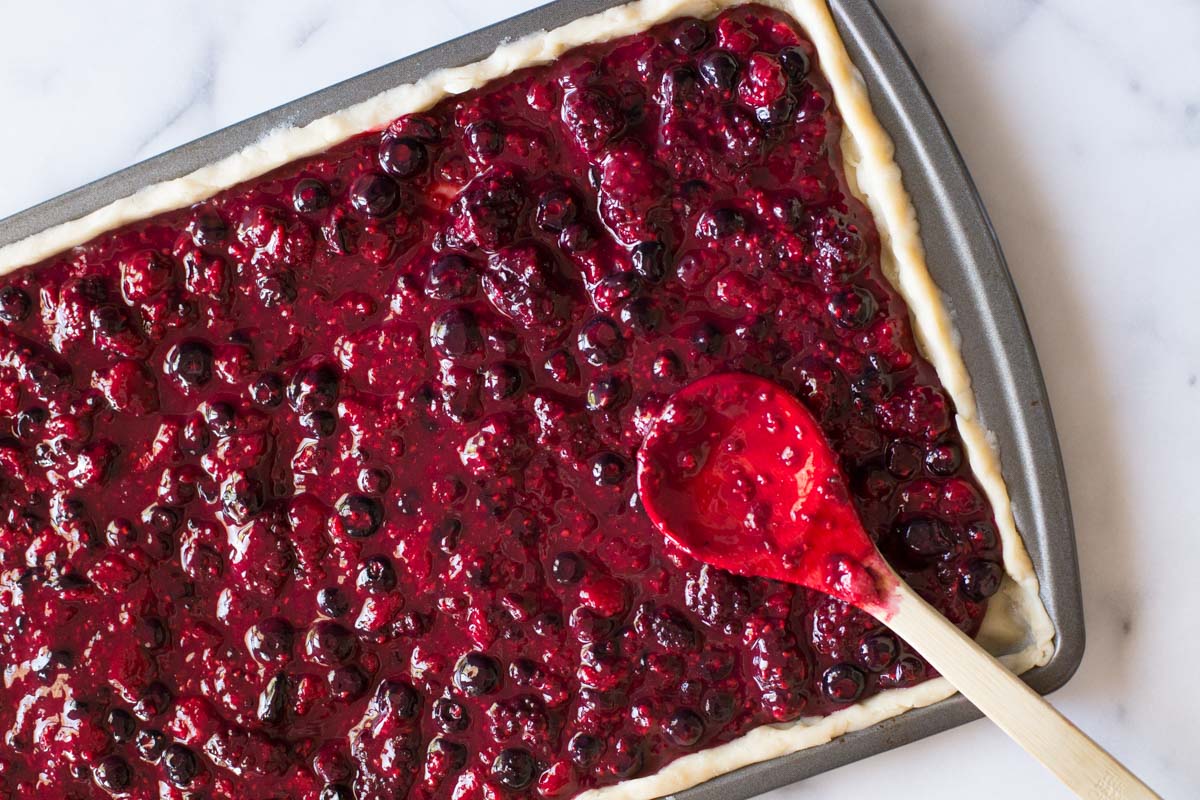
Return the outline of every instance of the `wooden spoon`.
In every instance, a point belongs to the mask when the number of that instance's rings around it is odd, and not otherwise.
[[[654,423],[638,455],[638,489],[646,512],[663,534],[703,561],[738,574],[774,578],[825,593],[868,612],[900,635],[977,707],[1083,798],[1157,798],[1156,794],[995,659],[916,594],[885,561],[865,531],[852,502],[836,458],[815,419],[787,390],[765,379],[737,372],[703,378],[674,394]]]

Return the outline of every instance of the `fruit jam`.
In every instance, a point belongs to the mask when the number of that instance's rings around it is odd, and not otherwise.
[[[709,21],[679,20],[523,71],[182,210],[135,223],[0,281],[0,797],[258,798],[561,797],[655,771],[676,757],[734,739],[757,725],[832,712],[876,692],[923,681],[931,670],[886,628],[838,601],[781,583],[743,579],[698,563],[664,541],[638,504],[634,454],[666,396],[698,377],[731,369],[760,374],[789,387],[815,415],[837,452],[867,530],[903,577],[956,624],[973,632],[1003,573],[991,511],[965,465],[951,402],[915,346],[906,306],[881,273],[879,237],[867,209],[849,194],[838,149],[842,125],[811,43],[780,12],[745,5]]]

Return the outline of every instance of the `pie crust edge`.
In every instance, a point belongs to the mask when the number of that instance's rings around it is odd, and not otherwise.
[[[1000,591],[991,598],[977,639],[1018,673],[1046,663],[1054,651],[1054,627],[1039,596],[1038,579],[1017,529],[993,436],[982,426],[951,316],[927,269],[914,207],[904,187],[891,140],[873,112],[863,78],[850,59],[824,0],[638,0],[502,45],[483,61],[438,72],[302,126],[276,129],[251,146],[175,180],[153,184],[75,220],[61,224],[0,248],[0,276],[53,256],[131,222],[191,205],[284,165],[324,151],[360,133],[381,129],[398,116],[427,109],[447,96],[470,91],[522,68],[548,63],[574,47],[635,34],[669,19],[686,16],[711,17],[730,7],[756,2],[787,12],[815,44],[820,67],[830,84],[844,122],[841,144],[849,188],[869,207],[879,231],[884,272],[907,302],[919,345],[957,407],[956,421],[973,472],[991,504],[1001,538],[1006,575]],[[763,725],[729,742],[680,757],[653,774],[580,794],[581,800],[647,800],[678,792],[736,769],[815,746],[896,716],[909,709],[930,705],[955,693],[946,679],[936,678],[912,687],[888,690],[825,717],[806,717],[780,725]]]

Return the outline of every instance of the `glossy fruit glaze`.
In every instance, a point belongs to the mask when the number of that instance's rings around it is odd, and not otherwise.
[[[810,591],[706,568],[663,540],[637,503],[634,454],[665,398],[694,378],[729,369],[763,374],[796,392],[832,440],[867,530],[910,583],[963,629],[974,630],[1003,572],[991,512],[964,464],[951,404],[915,348],[906,309],[879,269],[879,238],[866,209],[849,195],[839,159],[840,121],[810,43],[778,12],[750,6],[576,51],[545,67],[518,73],[189,208],[137,223],[0,281],[0,797],[338,798],[563,796],[654,771],[677,756],[730,740],[760,724],[833,711],[879,690],[924,680],[928,667],[868,616]]]
[[[893,577],[863,527],[836,456],[815,418],[790,390],[766,378],[741,372],[724,372],[700,378],[671,395],[650,427],[638,452],[637,489],[643,508],[661,532],[699,560],[739,575],[786,581],[829,594],[886,622]]]

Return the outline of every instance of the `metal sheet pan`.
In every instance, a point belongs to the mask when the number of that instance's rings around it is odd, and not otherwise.
[[[975,386],[982,418],[997,439],[1017,521],[1041,580],[1042,596],[1057,630],[1056,651],[1048,664],[1027,674],[1027,682],[1044,694],[1066,684],[1082,660],[1084,633],[1079,578],[1067,487],[1048,399],[1031,338],[995,233],[960,155],[922,81],[872,0],[829,0],[851,56],[866,79],[876,113],[897,144],[897,159],[917,210],[933,276],[945,294],[962,336],[964,356]],[[269,130],[284,124],[303,124],[439,69],[484,59],[501,42],[619,5],[627,0],[561,0],[395,62],[284,105],[143,162],[0,221],[0,246],[87,213],[149,184],[179,177],[251,144]],[[681,800],[740,800],[947,729],[981,716],[963,698],[955,697],[817,747],[739,770],[680,794]]]

